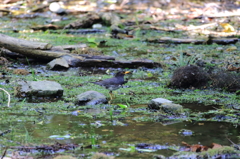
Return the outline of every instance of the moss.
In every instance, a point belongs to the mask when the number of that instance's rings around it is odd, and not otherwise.
[[[201,156],[204,158],[212,157],[220,155],[225,155],[230,156],[231,159],[233,157],[234,159],[234,156],[237,157],[236,155],[240,154],[240,151],[235,150],[233,147],[225,146],[221,147],[223,148],[209,149],[208,150],[208,151],[201,152],[200,155]]]

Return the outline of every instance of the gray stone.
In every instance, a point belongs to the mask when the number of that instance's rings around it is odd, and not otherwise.
[[[60,68],[69,68],[69,64],[68,64],[67,60],[61,57],[62,58],[57,58],[53,60],[47,64],[47,68],[53,70],[51,69]]]
[[[153,109],[159,110],[161,105],[164,103],[172,103],[172,101],[162,98],[155,98],[157,99],[152,99],[149,104],[148,107],[148,108]]]
[[[106,96],[98,92],[94,91],[88,91],[86,92],[85,92],[81,94],[80,93],[77,97],[77,104],[80,105],[94,105],[107,103],[107,101]]]
[[[62,2],[52,2],[49,6],[49,10],[52,12],[60,14],[60,13],[64,13],[65,11],[65,9],[61,6],[64,6],[60,3]]]
[[[18,85],[15,89],[15,95],[21,97],[30,97],[34,96],[41,97],[61,97],[63,94],[63,89],[59,83],[52,81],[21,81],[17,83],[19,84]]]
[[[165,113],[173,115],[181,115],[179,114],[183,113],[183,108],[182,106],[178,104],[168,103],[162,103],[160,109],[162,111]]]

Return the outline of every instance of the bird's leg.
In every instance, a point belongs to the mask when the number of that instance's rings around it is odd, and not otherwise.
[[[110,101],[109,99],[108,104],[111,104],[112,98],[113,100],[112,94],[113,96],[112,91],[109,92],[110,97]]]
[[[112,99],[114,99],[115,98],[115,94],[111,91]]]

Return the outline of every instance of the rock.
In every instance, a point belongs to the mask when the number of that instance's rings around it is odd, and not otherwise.
[[[152,99],[149,104],[148,107],[150,109],[154,109],[159,110],[161,105],[164,103],[172,103],[172,101],[162,98],[155,98],[157,99]]]
[[[81,94],[80,93],[77,97],[77,104],[80,105],[94,105],[107,103],[107,101],[106,96],[98,92],[94,91],[88,91],[86,92],[85,92]]]
[[[59,58],[57,58],[51,61],[47,64],[47,68],[53,70],[53,69],[64,68],[62,69],[66,68],[70,68],[69,67],[67,60],[61,57]]]
[[[113,25],[116,26],[117,26],[122,23],[121,20],[121,18],[116,14],[112,12],[105,12],[101,14],[101,17],[105,24],[113,26]]]
[[[18,85],[15,89],[15,95],[19,97],[30,97],[34,96],[41,97],[61,97],[63,94],[63,89],[59,83],[52,81],[21,81],[17,83],[19,84]]]
[[[102,24],[96,23],[98,24],[93,24],[92,28],[95,29],[99,29],[103,27]]]
[[[191,130],[186,129],[182,129],[179,131],[179,135],[180,134],[184,136],[191,136],[195,133]]]
[[[162,98],[155,98],[157,99],[152,99],[149,104],[148,107],[150,109],[159,110],[165,113],[171,114],[173,115],[177,115],[182,113],[183,111],[183,107],[181,105],[177,104],[173,104],[172,101]]]
[[[61,2],[53,2],[49,5],[49,9],[51,12],[60,14],[65,12],[65,8],[64,10],[63,5]]]
[[[178,115],[182,113],[183,113],[183,107],[182,106],[178,104],[168,103],[165,103],[161,104],[160,110],[164,112],[165,113],[171,114],[174,115]]]

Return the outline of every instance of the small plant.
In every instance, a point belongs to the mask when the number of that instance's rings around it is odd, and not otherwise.
[[[135,145],[131,145],[133,146],[130,146],[130,152],[135,152],[136,150],[136,149]]]
[[[32,73],[33,81],[38,81],[38,79],[36,77],[35,70],[31,67],[30,68]],[[28,59],[29,58],[26,58],[28,65],[31,66]]]
[[[26,127],[24,127],[25,131],[25,144],[30,143],[34,142],[33,141],[33,139],[30,135]]]
[[[90,47],[95,48],[100,44],[97,42],[96,43],[96,38],[92,37],[87,37],[87,41]]]
[[[190,56],[189,57],[185,56],[184,55],[182,48],[181,49],[181,50],[178,61],[176,63],[177,66],[180,67],[188,65],[194,65],[197,61],[199,57],[198,55]]]
[[[94,134],[91,134],[91,144],[92,146],[96,145],[96,139]]]
[[[196,62],[198,58],[197,56],[193,56],[187,57],[183,55],[183,52],[181,52],[179,56],[178,62],[176,63],[178,67],[180,67],[188,65],[194,65]]]
[[[122,104],[117,104],[118,106],[124,109],[128,108],[129,106],[129,104],[126,105]]]
[[[90,136],[92,148],[94,149],[94,148],[96,144],[96,134],[93,128],[91,126],[90,129]]]

